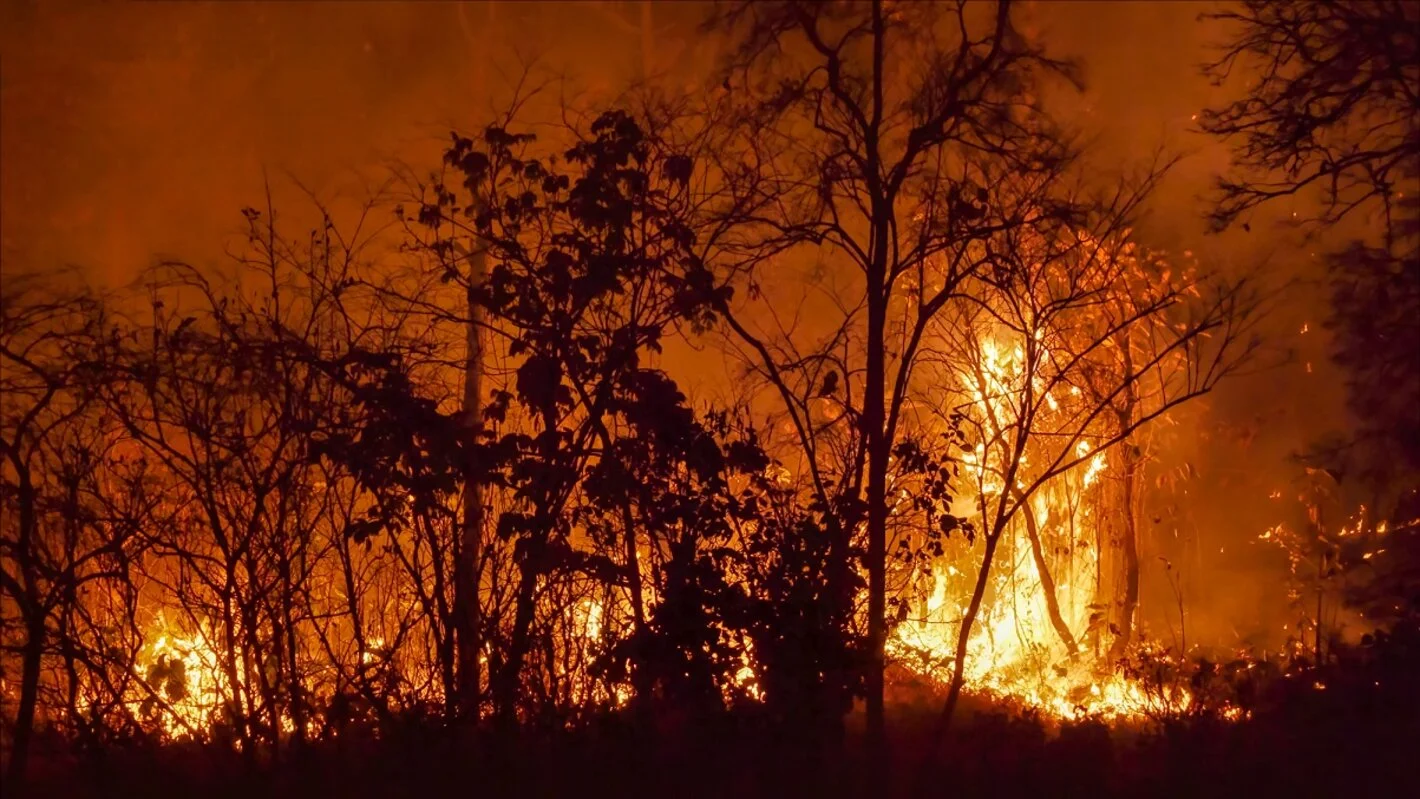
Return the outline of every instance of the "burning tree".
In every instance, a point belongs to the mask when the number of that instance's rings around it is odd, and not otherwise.
[[[315,532],[333,495],[315,490],[316,476],[308,456],[309,437],[328,407],[331,386],[312,370],[302,369],[280,338],[305,315],[277,284],[277,263],[269,260],[267,295],[256,302],[244,290],[226,290],[186,266],[174,265],[155,274],[150,336],[136,339],[114,366],[127,378],[112,385],[105,398],[133,442],[162,469],[164,501],[160,520],[144,533],[157,559],[147,574],[157,595],[148,612],[162,606],[173,621],[164,641],[153,642],[160,667],[148,675],[174,687],[166,692],[177,710],[168,721],[179,729],[226,732],[250,755],[261,742],[275,746],[283,730],[291,730],[298,742],[306,736],[312,698],[304,676],[310,667],[305,596],[313,587],[310,569],[320,539]],[[180,668],[183,674],[174,683],[167,672]]]
[[[719,19],[740,41],[725,75],[736,110],[716,176],[737,200],[730,208],[745,232],[736,242],[739,296],[724,310],[732,340],[772,394],[799,448],[798,462],[822,505],[836,510],[829,580],[848,585],[858,558],[867,577],[867,708],[869,737],[880,752],[883,738],[883,675],[891,625],[892,528],[923,530],[946,518],[945,532],[981,530],[984,552],[958,638],[946,719],[957,701],[973,623],[992,579],[995,552],[1023,508],[1033,562],[1043,585],[1052,582],[1033,504],[1036,493],[1184,399],[1205,391],[1230,370],[1248,306],[1229,288],[1195,306],[1190,280],[1125,280],[1139,270],[1139,259],[1123,257],[1128,221],[1157,172],[1130,188],[1100,193],[1073,178],[1078,150],[1038,102],[1046,85],[1074,80],[1070,65],[1049,58],[1014,27],[1009,2],[990,9],[903,4],[790,4],[736,5]],[[958,460],[976,484],[976,507],[952,501],[953,490],[941,485],[944,502],[898,502],[893,453],[937,438],[946,421],[948,431],[964,431],[967,450]],[[1045,606],[1066,650],[1079,648],[1051,590]],[[823,297],[803,299],[804,285],[824,284]]]
[[[445,563],[437,544],[419,534],[442,520],[421,501],[397,506],[367,487],[388,482],[389,463],[369,456],[356,471],[341,456],[358,441],[367,445],[388,435],[388,420],[369,411],[376,399],[397,394],[407,370],[401,356],[416,353],[417,324],[369,313],[349,292],[361,242],[344,240],[328,219],[304,241],[284,238],[272,214],[247,209],[248,235],[235,279],[170,262],[149,272],[147,322],[130,321],[106,365],[111,375],[99,396],[124,432],[127,444],[152,465],[162,500],[141,535],[151,557],[143,564],[145,647],[134,674],[146,691],[136,691],[131,702],[160,732],[176,737],[225,738],[250,758],[328,730],[331,708],[358,694],[388,713],[392,690],[373,691],[370,663],[390,640],[410,652],[432,639],[433,657],[416,657],[406,676],[423,677],[420,700],[454,695],[447,687],[428,689],[446,650],[437,644],[448,620],[419,605],[417,587]],[[359,552],[376,518],[413,518],[413,530],[377,558]],[[409,404],[409,418],[424,406]]]
[[[982,687],[1025,694],[1067,716],[1078,706],[1129,711],[1115,670],[1130,641],[1139,588],[1139,545],[1135,520],[1141,473],[1136,437],[1148,423],[1211,388],[1245,362],[1256,342],[1249,337],[1253,308],[1242,286],[1212,286],[1128,241],[1123,230],[1102,240],[1062,226],[1054,234],[1029,231],[998,267],[967,290],[970,299],[937,318],[923,372],[925,409],[965,429],[966,451],[961,457],[970,504],[956,508],[984,538],[980,567],[960,571],[957,566],[974,558],[969,541],[930,573],[934,592],[925,617],[905,629],[904,642],[952,653],[948,717],[967,670]],[[985,630],[972,631],[985,607]],[[1119,492],[1102,491],[1107,482],[1118,482]],[[1005,562],[992,569],[999,551]]]
[[[1031,94],[1043,75],[1069,72],[1026,42],[1011,24],[1009,3],[1000,3],[992,15],[920,5],[873,4],[744,4],[725,13],[722,23],[741,39],[726,75],[751,99],[744,107],[742,146],[725,154],[725,180],[742,195],[763,194],[748,221],[758,226],[761,257],[745,271],[751,300],[767,295],[762,266],[810,246],[854,266],[850,270],[824,269],[823,278],[847,281],[842,304],[825,303],[822,309],[842,320],[808,332],[751,328],[731,313],[729,323],[777,394],[797,434],[820,503],[842,510],[833,531],[831,581],[846,585],[860,532],[867,578],[867,706],[869,735],[874,751],[883,752],[883,673],[888,632],[888,488],[891,452],[913,432],[899,427],[925,329],[988,259],[979,242],[1010,228],[1030,226],[1074,213],[1066,204],[1022,204],[998,191],[1002,181],[1057,174],[1068,153]],[[934,258],[948,265],[939,284],[904,302],[907,280]],[[811,419],[809,404],[836,390],[841,409],[827,425]],[[902,337],[889,335],[890,317],[902,313]],[[846,447],[823,446],[829,436],[847,437]]]

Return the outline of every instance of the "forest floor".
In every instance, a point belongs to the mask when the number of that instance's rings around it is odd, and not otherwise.
[[[896,704],[891,708],[892,754],[887,784],[865,784],[859,714],[850,715],[844,746],[831,758],[816,754],[792,736],[766,734],[762,725],[729,716],[697,729],[660,729],[652,736],[636,736],[612,724],[535,740],[458,745],[420,725],[378,741],[313,744],[304,755],[255,765],[215,746],[173,745],[109,749],[96,758],[37,761],[29,793],[41,797],[103,797],[126,796],[284,799],[467,796],[490,797],[846,797],[850,796],[1055,797],[1241,797],[1420,796],[1420,711],[1411,685],[1400,696],[1363,698],[1317,693],[1241,723],[1189,718],[1145,726],[1110,725],[1100,721],[1056,722],[982,699],[967,700],[939,752],[922,767],[938,708],[930,703]]]

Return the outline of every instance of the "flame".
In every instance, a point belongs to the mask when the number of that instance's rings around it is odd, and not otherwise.
[[[1048,450],[1009,454],[1003,435],[1020,411],[1014,404],[1022,394],[1033,393],[1041,405],[1034,411],[1042,417],[1069,418],[1085,400],[1078,385],[1057,392],[1029,363],[1048,363],[1046,337],[1037,334],[1027,343],[982,334],[976,343],[976,362],[957,377],[987,435],[959,455],[966,487],[949,512],[971,508],[979,530],[989,527],[986,508],[1008,490],[1006,474],[1014,474],[1012,493],[1019,496],[1018,512],[1003,527],[985,598],[967,641],[963,675],[969,690],[1016,699],[1057,718],[1140,718],[1156,712],[1161,705],[1187,710],[1193,700],[1185,689],[1148,689],[1109,663],[1108,599],[1103,589],[1099,523],[1111,513],[1106,494],[1111,460],[1101,446],[1107,431],[1087,430],[1068,445],[1073,467],[1035,486],[1029,470],[1059,460]],[[172,736],[204,734],[248,688],[226,674],[212,630],[174,627],[158,613],[135,671],[145,689],[133,701],[158,712],[162,729]],[[959,635],[979,566],[972,547],[960,543],[914,576],[925,589],[914,614],[896,626],[887,651],[896,663],[927,678],[945,682],[952,674]],[[629,684],[600,682],[587,675],[597,653],[624,632],[631,604],[622,591],[601,599],[589,595],[569,605],[558,646],[583,653],[560,668],[586,687],[583,697],[622,708],[633,696]],[[741,663],[726,688],[755,699],[762,698],[750,645],[741,648]],[[351,656],[363,667],[385,661],[385,639],[371,634]],[[786,483],[791,472],[776,465],[767,476]],[[646,603],[657,602],[648,572]],[[290,719],[282,719],[288,733],[294,726]],[[908,500],[906,488],[893,491]],[[1054,594],[1054,612],[1047,591]]]
[[[967,642],[963,676],[968,690],[1023,702],[1057,718],[1140,718],[1157,710],[1160,703],[1185,711],[1193,701],[1184,688],[1149,691],[1107,663],[1106,600],[1097,595],[1102,575],[1095,526],[1107,510],[1099,489],[1108,471],[1108,458],[1084,436],[1071,449],[1078,466],[1043,483],[1025,502],[1003,533],[987,592]],[[949,553],[931,566],[924,582],[931,586],[917,614],[897,626],[888,653],[899,663],[922,676],[945,683],[951,677],[958,639],[969,604],[974,572],[965,573],[953,563],[972,550]],[[959,376],[976,414],[998,438],[1013,423],[1013,401],[1027,385],[1037,388],[1044,382],[1038,374],[1029,374],[1023,347],[986,336],[980,340],[978,365]],[[964,472],[976,494],[967,505],[984,514],[988,498],[1000,497],[1009,465],[1007,447],[977,443],[961,455]],[[1044,393],[1044,413],[1069,413],[1082,392],[1072,385],[1065,399]],[[1053,582],[1058,613],[1075,646],[1073,653],[1055,626],[1046,594],[1048,582]],[[1053,580],[1047,581],[1041,573],[1027,527],[1033,523]],[[1023,471],[1031,461],[1021,456],[1015,466]],[[1046,344],[1037,334],[1036,347]]]
[[[230,687],[220,668],[217,651],[205,631],[186,633],[168,622],[163,612],[159,610],[151,626],[152,643],[144,647],[137,661],[137,674],[144,687],[134,692],[133,703],[136,707],[156,710],[157,721],[164,732],[172,737],[191,737],[203,734],[217,721],[230,696]]]

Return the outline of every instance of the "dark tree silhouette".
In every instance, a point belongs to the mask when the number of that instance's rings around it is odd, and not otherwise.
[[[49,724],[63,723],[85,745],[101,743],[104,731],[101,722],[122,699],[140,637],[131,625],[137,597],[130,571],[143,546],[139,534],[155,503],[142,464],[125,456],[113,417],[105,413],[99,398],[102,383],[111,377],[105,356],[113,339],[102,301],[68,276],[12,275],[6,278],[0,301],[0,643],[6,663],[0,675],[19,686],[5,784],[18,791],[24,783],[42,691],[54,693],[44,704]],[[42,683],[42,671],[48,666],[59,678]]]
[[[1216,228],[1228,227],[1268,200],[1314,191],[1322,205],[1304,221],[1313,225],[1333,225],[1354,212],[1379,216],[1385,227],[1387,250],[1413,235],[1414,183],[1420,176],[1420,136],[1417,132],[1420,94],[1420,8],[1403,0],[1277,3],[1249,0],[1230,10],[1205,16],[1231,29],[1221,57],[1205,69],[1220,84],[1237,68],[1251,78],[1243,98],[1201,114],[1202,130],[1231,141],[1237,174],[1219,179],[1217,205],[1209,216]]]
[[[505,725],[514,721],[524,661],[531,649],[538,580],[570,570],[596,573],[627,590],[635,641],[644,643],[648,621],[636,517],[649,509],[632,501],[628,473],[613,474],[619,427],[643,428],[658,399],[679,406],[673,384],[642,363],[676,324],[708,322],[716,295],[697,252],[695,235],[684,221],[691,195],[683,160],[626,113],[612,111],[595,120],[583,140],[558,159],[540,159],[528,153],[534,137],[491,126],[478,142],[458,136],[445,158],[462,176],[468,200],[460,206],[451,190],[439,186],[419,219],[434,234],[427,246],[444,267],[447,280],[470,280],[459,267],[471,252],[486,248],[491,263],[486,279],[470,285],[475,300],[488,315],[491,334],[500,337],[516,373],[507,390],[497,390],[482,415],[498,429],[512,408],[533,428],[489,431],[502,463],[500,482],[512,492],[513,505],[498,515],[497,535],[515,543],[518,578],[510,638],[491,682],[496,713]],[[612,519],[589,524],[579,510],[585,480],[601,485],[600,503],[621,497]],[[638,643],[632,647],[632,677],[639,701],[651,693]],[[604,554],[590,560],[571,543],[577,535],[599,538]]]
[[[1405,0],[1276,3],[1254,0],[1206,17],[1225,24],[1230,32],[1221,56],[1206,69],[1220,84],[1235,70],[1250,77],[1242,98],[1201,114],[1201,129],[1229,141],[1233,148],[1234,172],[1220,179],[1211,221],[1216,230],[1245,221],[1257,207],[1280,198],[1294,198],[1294,220],[1312,233],[1335,229],[1357,237],[1357,241],[1330,254],[1336,359],[1349,372],[1349,398],[1366,444],[1388,463],[1372,470],[1393,471],[1396,465],[1420,469],[1420,374],[1414,354],[1420,343],[1420,6]]]
[[[868,577],[866,698],[869,745],[878,764],[885,755],[883,681],[888,624],[888,487],[890,455],[909,424],[903,410],[924,329],[990,257],[978,242],[1000,231],[1069,215],[1073,208],[1016,203],[990,190],[1004,181],[1054,175],[1069,151],[1037,106],[1033,93],[1042,74],[1069,72],[1018,35],[1006,1],[978,15],[975,9],[917,4],[734,3],[717,20],[737,41],[726,73],[731,102],[743,105],[741,147],[722,153],[728,182],[744,194],[765,192],[773,198],[749,218],[762,226],[765,261],[798,245],[818,246],[852,264],[860,297],[840,297],[841,329],[823,345],[799,350],[805,342],[730,319],[736,335],[780,397],[800,437],[814,484],[825,506],[857,509],[831,527],[830,578],[840,586],[847,584],[859,511],[864,525],[863,563]],[[809,419],[808,402],[833,368],[847,379],[837,425],[817,425]],[[914,293],[909,285],[928,261],[947,263],[940,287]],[[833,446],[821,439],[846,435],[853,439],[838,469],[828,465]]]

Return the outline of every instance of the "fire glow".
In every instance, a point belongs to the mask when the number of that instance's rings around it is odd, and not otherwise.
[[[1153,697],[1124,677],[1108,655],[1107,616],[1111,600],[1103,592],[1097,522],[1109,509],[1099,483],[1108,476],[1108,459],[1082,438],[1073,449],[1081,464],[1038,488],[1011,524],[991,577],[988,599],[967,644],[964,672],[968,688],[986,694],[1014,699],[1058,718],[1141,718],[1161,699],[1178,709],[1186,709],[1192,699],[1181,689]],[[944,682],[949,678],[962,619],[967,613],[966,584],[956,566],[940,562],[929,570],[930,592],[897,631],[889,646],[904,667],[927,678]],[[1028,380],[1039,388],[1040,376],[1026,374],[1022,349],[982,337],[978,370],[960,374],[980,418],[994,421],[996,435],[1011,421],[1009,398],[1022,391]],[[958,507],[983,509],[1000,495],[1008,465],[1001,449],[978,444],[961,458],[977,495],[958,499]],[[1049,413],[1059,413],[1081,394],[1075,386],[1060,398],[1046,394]],[[1052,624],[1052,598],[1066,631]],[[1042,580],[1041,563],[1052,571],[1054,579]],[[1055,597],[1046,596],[1053,583]]]
[[[1186,689],[1169,685],[1149,691],[1125,675],[1110,655],[1112,584],[1103,572],[1101,519],[1111,512],[1110,457],[1083,438],[1071,450],[1079,464],[1036,489],[1009,526],[991,575],[987,598],[967,645],[964,673],[967,690],[1014,701],[1058,719],[1099,718],[1136,721],[1164,711],[1184,712],[1193,700]],[[174,737],[207,734],[227,704],[246,689],[223,676],[211,636],[178,630],[157,614],[138,665],[143,680],[134,702],[160,695],[164,729]],[[950,550],[912,580],[929,588],[895,629],[887,647],[890,659],[906,671],[944,685],[951,677],[953,658],[975,571],[971,546]],[[1001,429],[1011,423],[1009,398],[1022,390],[1029,378],[1037,388],[1042,380],[1025,374],[1023,348],[980,335],[978,369],[960,372],[960,388],[972,398],[971,413]],[[1007,465],[1001,447],[975,444],[960,456],[972,495],[957,497],[952,510],[980,525],[982,509],[1001,497]],[[600,646],[609,626],[631,614],[624,591],[613,595],[613,613],[601,599],[586,598],[568,609],[562,648]],[[1068,386],[1046,396],[1049,414],[1072,413],[1082,394],[1078,387]],[[748,647],[733,684],[754,700],[761,696]],[[360,670],[382,668],[384,639],[370,637],[359,654]],[[625,707],[633,694],[625,683],[601,686],[591,692],[614,707]],[[596,683],[586,673],[565,673],[564,678],[579,685]],[[1052,598],[1061,623],[1052,622]],[[289,731],[294,721],[284,716],[281,725]],[[1045,563],[1051,579],[1043,579],[1040,564]],[[586,669],[586,659],[570,669]],[[1029,451],[1019,465],[1029,466]],[[782,467],[773,473],[782,482]]]

